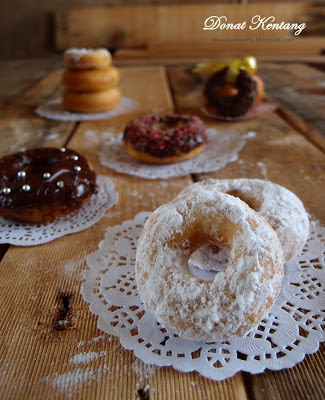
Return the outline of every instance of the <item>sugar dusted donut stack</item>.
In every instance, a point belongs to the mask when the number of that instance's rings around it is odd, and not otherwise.
[[[105,49],[82,49],[73,48],[68,50],[64,54],[64,62],[65,70],[63,76],[63,83],[65,88],[63,94],[63,104],[66,109],[74,112],[89,113],[104,112],[113,109],[119,104],[121,97],[121,93],[117,85],[120,79],[119,72],[112,64],[112,60],[110,52]]]

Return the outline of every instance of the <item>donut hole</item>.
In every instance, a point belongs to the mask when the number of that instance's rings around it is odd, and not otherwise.
[[[165,131],[169,129],[178,129],[182,127],[187,124],[184,121],[180,120],[174,120],[176,121],[171,120],[171,121],[158,122],[152,125],[155,127],[155,128],[161,131]]]
[[[230,250],[226,247],[219,244],[214,243],[210,243],[203,246],[199,247],[196,251],[192,253],[188,261],[188,265],[189,269],[192,274],[200,279],[208,281],[213,279],[217,273],[225,270],[228,264],[230,254]]]
[[[233,85],[229,84],[225,84],[219,88],[218,89],[220,93],[221,96],[225,98],[228,97],[232,97],[238,95],[238,89]]]
[[[234,189],[234,190],[227,191],[227,194],[231,195],[240,199],[246,203],[249,207],[256,211],[258,211],[259,210],[261,205],[259,201],[255,198],[254,197],[244,193],[242,191]]]

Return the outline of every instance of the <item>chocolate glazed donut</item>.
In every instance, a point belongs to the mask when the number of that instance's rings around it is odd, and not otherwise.
[[[97,192],[96,174],[91,168],[86,158],[74,150],[50,148],[38,148],[24,151],[3,157],[0,161],[1,176],[0,181],[0,215],[7,219],[28,222],[48,222],[77,210],[88,201],[91,195]]]
[[[220,116],[227,118],[235,118],[246,114],[253,105],[257,97],[257,85],[252,76],[243,70],[240,70],[234,85],[238,91],[238,93],[232,96],[227,97],[223,97],[220,90],[221,87],[226,84],[226,79],[228,67],[216,72],[208,78],[204,87],[203,94],[210,108],[214,109]]]

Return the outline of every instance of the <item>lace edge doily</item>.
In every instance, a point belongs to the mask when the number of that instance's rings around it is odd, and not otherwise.
[[[21,246],[31,246],[44,244],[69,234],[77,233],[90,227],[98,222],[103,216],[107,210],[117,203],[118,197],[114,184],[110,178],[98,174],[97,179],[99,190],[97,194],[92,196],[87,204],[74,213],[67,215],[52,222],[36,224],[21,223],[14,221],[10,221],[0,217],[0,243]],[[6,235],[6,230],[9,231]]]
[[[139,346],[138,339],[142,335],[133,337],[129,332],[127,326],[128,318],[136,319],[136,312],[141,311],[141,300],[133,295],[131,303],[139,309],[133,313],[120,302],[121,310],[116,311],[117,325],[111,317],[107,318],[107,308],[116,306],[117,302],[105,297],[105,293],[94,287],[94,282],[99,285],[98,271],[109,271],[109,275],[117,273],[108,266],[111,261],[110,254],[114,258],[119,256],[119,249],[123,249],[114,243],[114,238],[118,237],[123,232],[130,232],[134,228],[136,232],[133,236],[126,233],[134,247],[134,238],[139,236],[143,225],[150,213],[143,212],[136,215],[134,220],[125,221],[120,225],[108,228],[104,240],[100,242],[98,250],[87,257],[88,269],[84,271],[83,276],[85,280],[82,286],[81,293],[84,299],[89,305],[90,311],[98,316],[98,328],[109,334],[119,337],[121,345],[126,349],[134,351],[135,355],[146,363],[161,366],[170,366],[181,372],[195,371],[214,380],[221,380],[232,376],[239,371],[254,373],[262,373],[265,369],[276,370],[292,367],[303,360],[306,354],[312,354],[319,349],[320,342],[325,341],[325,332],[313,331],[313,326],[307,327],[306,322],[313,311],[309,313],[305,319],[303,314],[300,310],[299,305],[289,313],[283,311],[282,307],[287,307],[288,301],[282,291],[270,312],[269,321],[261,322],[263,329],[270,331],[274,328],[273,324],[281,314],[292,324],[294,320],[292,316],[297,312],[297,327],[300,320],[303,327],[308,329],[308,346],[304,343],[282,358],[255,360],[249,352],[249,362],[238,359],[235,360],[235,365],[224,365],[216,370],[210,366],[206,369],[206,363],[200,364],[195,360],[188,360],[184,365],[184,359],[169,359]],[[308,257],[323,257],[325,244],[325,228],[319,227],[313,222],[312,227],[314,236],[307,240],[313,242],[317,241]],[[258,326],[245,337],[236,340],[236,351],[240,353],[245,350],[245,346],[254,346],[255,335],[263,334]],[[136,261],[129,248],[122,256],[124,266],[128,263]],[[304,268],[303,262],[308,268],[309,262],[305,256],[306,252],[302,252],[301,258],[290,262],[297,263]],[[161,334],[154,322],[155,317],[147,312],[150,329]],[[290,342],[294,340],[292,329],[299,329],[291,326],[289,331],[284,333]],[[190,342],[194,345],[191,350],[209,345],[198,342]],[[291,284],[288,270],[289,266],[286,266],[289,281],[284,284],[297,286],[295,278]],[[308,292],[300,303],[305,305],[305,298],[308,305]],[[206,347],[204,352],[208,352],[212,348]],[[117,289],[124,288],[122,282]],[[117,282],[125,279],[116,277]],[[218,349],[223,345],[215,343]],[[134,279],[128,282],[128,286],[133,283]],[[323,254],[318,254],[321,246]],[[110,248],[108,254],[103,250]],[[226,346],[225,353],[231,348]],[[168,332],[166,335],[172,336],[174,334]],[[325,309],[325,304],[318,306]],[[263,341],[268,347],[270,343]],[[126,276],[126,272],[119,272]],[[278,316],[271,314],[277,312]],[[130,313],[126,316],[121,316],[124,314]],[[135,324],[128,328],[134,328]],[[318,311],[325,316],[324,312]]]

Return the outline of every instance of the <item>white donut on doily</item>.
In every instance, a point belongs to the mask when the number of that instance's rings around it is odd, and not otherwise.
[[[325,229],[312,222],[309,237],[301,253],[285,265],[285,273],[280,292],[274,305],[258,326],[245,337],[220,343],[214,342],[205,343],[183,339],[170,330],[163,328],[152,313],[145,311],[135,280],[135,257],[137,246],[137,241],[145,223],[151,213],[145,211],[135,216],[133,220],[125,221],[120,225],[107,228],[104,240],[99,245],[99,249],[87,257],[88,268],[83,275],[85,280],[80,293],[89,304],[91,312],[98,316],[98,328],[110,335],[117,336],[125,349],[134,351],[134,355],[146,363],[161,366],[171,366],[175,369],[182,372],[196,371],[206,377],[216,381],[220,381],[230,377],[239,371],[249,372],[253,374],[260,373],[266,369],[279,370],[292,367],[303,360],[306,354],[312,354],[318,350],[320,342],[325,341],[325,333],[323,327],[325,315],[324,279],[325,267]],[[199,270],[209,280],[213,279],[210,271]]]
[[[277,184],[265,180],[241,178],[239,179],[209,179],[192,184],[183,190],[180,195],[207,186],[211,186],[220,191],[226,193],[231,194],[240,198],[267,220],[276,232],[280,241],[284,255],[285,261],[289,261],[300,252],[306,242],[309,232],[309,223],[308,216],[300,199],[291,191]],[[198,267],[197,259],[198,252],[193,259]],[[219,256],[215,250],[216,262]]]

